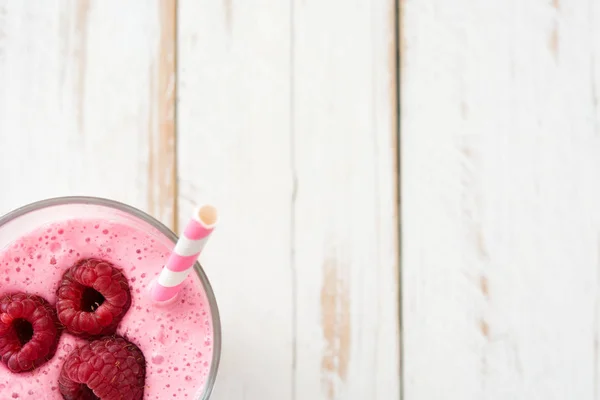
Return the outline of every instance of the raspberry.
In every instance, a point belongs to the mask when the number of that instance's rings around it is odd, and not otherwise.
[[[123,399],[132,400],[142,399],[145,385],[146,364],[144,355],[137,346],[120,337],[104,337],[76,349],[67,356],[59,377],[59,389],[65,400],[119,400]]]
[[[126,279],[121,270],[115,267],[109,262],[96,259],[85,259],[79,261],[64,274],[57,290],[57,311],[59,320],[66,328],[72,334],[86,338],[91,338],[114,334],[119,323],[131,305],[131,298],[129,286]]]
[[[61,331],[58,327],[59,326],[55,311],[46,300],[38,296],[24,293],[14,293],[6,295],[0,299],[0,354],[2,362],[7,366],[10,371],[17,373],[29,371],[38,367],[53,357],[55,353]]]

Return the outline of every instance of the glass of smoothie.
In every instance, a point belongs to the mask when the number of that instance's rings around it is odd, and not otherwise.
[[[173,250],[177,237],[170,229],[144,212],[119,202],[93,197],[64,197],[45,200],[22,207],[0,218],[0,362],[0,399],[33,399],[37,400],[88,399],[207,400],[212,392],[220,358],[221,332],[218,308],[209,282],[199,263],[194,264],[194,271],[184,282],[176,298],[166,303],[155,303],[150,295],[150,289]]]

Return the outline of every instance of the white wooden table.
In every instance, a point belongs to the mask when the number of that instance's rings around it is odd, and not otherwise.
[[[0,0],[0,212],[49,196],[81,194],[110,197],[147,210],[177,230],[197,201],[212,201],[220,207],[223,222],[202,257],[220,304],[224,334],[223,357],[214,400],[396,400],[411,400],[600,399],[600,28],[600,3],[589,0],[287,0],[144,0]]]
[[[393,0],[295,0],[285,1],[219,0],[71,0],[0,0],[0,212],[49,196],[84,194],[113,198],[148,211],[175,229],[186,219],[195,201],[211,201],[218,205],[223,219],[202,259],[218,299],[224,330],[222,364],[213,399],[310,400],[326,399],[387,400],[400,398],[398,269],[396,8]]]
[[[597,97],[600,89],[600,2],[583,0],[500,0],[484,1],[404,0],[402,7],[402,100],[401,104],[402,224],[403,393],[406,400],[450,399],[465,400],[600,399],[600,110]]]

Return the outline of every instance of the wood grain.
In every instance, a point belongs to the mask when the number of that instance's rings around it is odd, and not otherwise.
[[[386,400],[399,398],[398,247],[396,42],[394,1],[386,0],[251,2],[228,0],[207,3],[190,0],[119,1],[115,0],[0,0],[0,157],[1,213],[44,197],[81,194],[113,198],[146,210],[176,230],[178,222],[185,222],[197,201],[215,203],[223,218],[202,258],[219,302],[224,333],[221,367],[213,399],[318,400]]]
[[[469,1],[446,2],[405,0],[402,24],[406,45],[403,50],[401,130],[402,166],[404,391],[405,399],[598,399],[599,256],[600,152],[599,117],[596,99],[598,67],[595,60],[600,49],[595,29],[600,10],[593,1],[491,2],[482,8]]]
[[[395,9],[392,1],[315,2],[309,1],[247,3],[224,1],[209,4],[180,0],[178,144],[180,218],[185,218],[195,201],[215,199],[224,217],[202,259],[220,302],[224,331],[224,347],[222,364],[214,399],[256,398],[271,399],[391,399],[399,397],[398,255],[396,151],[396,72]]]
[[[177,4],[176,0],[162,0],[157,3],[159,23],[159,39],[156,50],[156,56],[150,66],[150,108],[148,127],[148,208],[153,215],[166,223],[177,232],[177,179],[176,156],[175,104],[176,94],[176,30]]]
[[[179,57],[178,152],[180,219],[183,224],[196,202],[213,202],[220,209],[221,221],[202,257],[202,262],[213,285],[219,304],[223,329],[223,350],[219,375],[213,396],[214,400],[237,399],[292,399],[293,359],[293,279],[291,261],[291,220],[293,181],[291,167],[290,108],[290,2],[261,1],[257,2],[233,1],[206,2],[179,0]],[[318,317],[312,325],[316,330],[320,326]]]
[[[293,170],[297,187],[294,202],[294,257],[297,297],[296,352],[297,356],[296,399],[399,399],[398,259],[398,233],[396,176],[396,60],[395,7],[393,1],[373,1],[322,2],[307,0],[294,2],[293,17],[293,152]],[[315,327],[315,321],[321,321],[321,327]]]
[[[89,0],[75,1],[33,1],[0,1],[0,161],[0,184],[4,188],[0,203],[0,212],[49,196],[81,194],[114,198],[153,212],[168,224],[172,218],[168,212],[159,212],[154,204],[172,204],[174,187],[169,200],[163,200],[164,193],[158,190],[148,197],[149,189],[167,178],[149,176],[150,154],[149,127],[155,139],[174,134],[168,125],[168,104],[175,102],[173,94],[150,93],[150,86],[164,91],[167,84],[162,77],[172,76],[173,64],[155,68],[163,72],[151,75],[151,67],[166,48],[174,49],[174,35],[161,42],[161,21],[173,16],[174,10],[161,9],[163,1],[131,2]],[[173,152],[159,155],[158,169],[169,170],[168,163],[174,164]],[[155,151],[164,146],[156,139]],[[148,126],[152,114],[156,119]],[[168,127],[159,130],[161,124]]]
[[[348,278],[339,275],[344,272],[344,268],[340,268],[336,259],[332,258],[324,260],[321,294],[321,325],[325,346],[323,352],[321,365],[322,383],[326,396],[331,399],[336,398],[336,380],[346,381],[350,356],[351,334],[350,295],[348,284]]]
[[[75,50],[78,63],[77,72],[77,86],[76,90],[77,102],[79,106],[77,113],[77,126],[80,134],[84,135],[84,121],[85,117],[83,107],[85,103],[85,80],[87,56],[87,44],[88,20],[90,5],[90,0],[82,0],[75,3]]]

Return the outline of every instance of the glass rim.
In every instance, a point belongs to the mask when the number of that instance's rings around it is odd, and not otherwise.
[[[178,238],[177,234],[161,222],[149,214],[137,208],[118,201],[100,197],[90,196],[64,196],[44,199],[22,206],[0,216],[0,227],[17,218],[34,211],[54,206],[73,204],[93,205],[106,207],[127,213],[151,225],[175,243],[177,242]],[[197,275],[200,280],[208,301],[210,310],[213,330],[213,351],[210,370],[201,399],[204,400],[209,399],[214,387],[218,371],[221,354],[221,325],[218,307],[212,287],[199,261],[194,264],[194,269]]]

